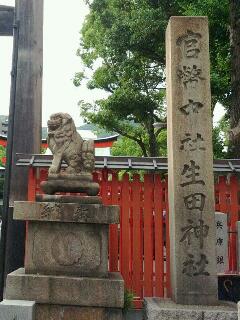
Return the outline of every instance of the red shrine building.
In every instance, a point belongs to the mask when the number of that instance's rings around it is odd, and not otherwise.
[[[99,135],[95,135],[96,129],[97,128],[90,124],[85,124],[77,128],[77,130],[80,134],[84,140],[93,139],[95,143],[95,154],[98,156],[110,156],[111,154],[111,146],[112,148],[114,142],[118,139],[119,135],[117,134],[112,134],[105,132]],[[7,117],[5,117],[4,121],[1,122],[0,127],[0,146],[5,147],[6,149],[7,143]],[[42,131],[42,149],[46,151],[42,153],[51,154],[50,150],[48,149],[47,138],[47,128],[43,126]],[[3,158],[1,160],[4,165],[5,160],[7,159]]]

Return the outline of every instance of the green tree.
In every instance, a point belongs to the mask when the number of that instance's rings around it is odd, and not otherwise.
[[[166,119],[164,101],[165,91],[162,87],[165,79],[164,70],[165,64],[164,45],[164,35],[168,19],[176,11],[173,4],[158,4],[161,2],[143,0],[139,1],[127,0],[94,0],[89,3],[90,13],[87,17],[81,32],[82,36],[81,46],[78,52],[85,66],[91,68],[97,60],[100,65],[93,73],[92,79],[87,83],[90,89],[103,89],[109,93],[108,98],[98,101],[93,105],[80,101],[81,114],[86,120],[99,125],[110,131],[115,131],[125,137],[133,140],[141,148],[143,156],[158,156],[160,152],[158,137],[166,125]],[[80,84],[85,74],[78,72],[74,80],[75,86]],[[162,128],[158,129],[153,128],[155,123],[163,123]]]
[[[229,110],[230,128],[234,130],[231,131],[231,136],[229,150],[229,157],[240,158],[240,0],[230,0],[230,33],[231,65],[231,105]]]
[[[142,155],[142,151],[138,144],[133,140],[125,137],[121,137],[115,142],[114,143],[111,150],[111,154],[114,156],[132,156],[141,157]]]
[[[216,102],[221,102],[227,109],[230,105],[230,93],[231,89],[230,70],[230,44],[229,21],[229,0],[180,0],[181,4],[181,12],[187,16],[208,16],[209,24],[209,43],[211,67],[211,81],[212,103],[212,108],[215,107]]]
[[[209,19],[210,33],[211,78],[213,109],[217,101],[221,102],[229,110],[231,89],[230,60],[229,6],[227,0],[171,0],[167,1],[151,0],[92,0],[87,2],[91,11],[86,18],[81,33],[81,41],[78,53],[85,67],[92,69],[92,75],[88,83],[88,89],[104,89],[108,94],[108,98],[97,101],[92,105],[80,100],[81,115],[88,121],[98,125],[109,131],[115,131],[125,138],[132,139],[144,156],[157,156],[166,154],[166,150],[161,149],[160,137],[164,132],[166,125],[165,102],[165,91],[163,87],[165,79],[164,69],[165,65],[165,31],[170,15],[208,15]],[[75,75],[74,84],[79,86],[86,75],[82,70]],[[154,123],[163,123],[159,130],[154,128]]]
[[[226,119],[229,119],[228,123],[228,127],[230,131],[230,141],[228,138],[228,152],[227,156],[233,158],[240,158],[240,69],[240,0],[224,0],[220,1],[216,0],[181,0],[184,13],[188,15],[205,15],[209,16],[210,36],[211,71],[211,83],[213,99],[213,105],[218,101],[222,103],[226,109]]]
[[[142,150],[138,144],[133,140],[126,137],[120,137],[113,145],[112,149],[111,150],[111,154],[114,156],[132,156],[139,157],[143,156],[143,154]],[[167,134],[166,129],[161,131],[161,132],[158,136],[157,140],[161,156],[167,156]]]
[[[221,129],[221,126],[219,125],[214,128],[213,129],[213,155],[214,159],[223,159],[227,157],[227,148],[226,141],[224,133]]]

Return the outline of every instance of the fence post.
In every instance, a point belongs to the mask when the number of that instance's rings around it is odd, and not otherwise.
[[[155,174],[154,195],[154,223],[155,229],[154,227],[155,245],[155,286],[156,290],[155,291],[155,296],[160,297],[164,297],[164,254],[163,250],[164,246],[163,235],[163,193],[162,182],[159,174]]]
[[[115,272],[119,271],[118,263],[119,259],[119,239],[118,230],[119,226],[115,224],[109,226],[109,269],[111,272]],[[111,187],[112,185],[111,191],[112,205],[119,205],[119,194],[118,187],[119,185],[118,176],[115,172],[112,175]]]
[[[144,297],[153,297],[153,174],[145,174],[144,177],[144,214],[143,218],[144,222]]]

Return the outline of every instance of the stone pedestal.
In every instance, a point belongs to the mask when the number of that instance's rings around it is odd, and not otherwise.
[[[176,303],[169,299],[153,298],[146,298],[144,301],[144,320],[238,320],[237,309],[236,304],[229,302],[219,302],[218,305],[211,306],[193,305],[189,306],[189,305],[176,304]]]
[[[124,302],[124,283],[120,273],[108,273],[108,232],[109,224],[119,223],[119,208],[115,206],[105,206],[99,203],[95,204],[83,204],[76,201],[76,203],[48,202],[15,202],[14,219],[28,221],[26,244],[25,268],[19,269],[9,274],[7,278],[5,297],[10,300],[31,300],[36,302],[36,320],[54,319],[72,320],[76,319],[107,320],[120,320],[122,316],[122,310]]]

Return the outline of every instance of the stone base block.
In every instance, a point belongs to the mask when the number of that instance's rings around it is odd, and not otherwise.
[[[101,204],[93,204],[77,202],[70,203],[54,202],[52,201],[48,202],[14,201],[14,219],[17,220],[34,221],[38,221],[45,222],[43,221],[54,222],[67,222],[97,224],[115,224],[120,222],[120,211],[119,206],[113,205],[109,206],[105,206]],[[58,197],[64,197],[63,195]],[[79,197],[74,197],[77,199]]]
[[[103,277],[107,276],[108,266],[108,225],[119,222],[119,206],[105,206],[101,204],[88,204],[68,203],[46,202],[34,202],[20,201],[14,203],[14,219],[29,221],[28,226],[28,230],[26,242],[25,271],[30,274],[34,273],[60,275],[71,275],[97,277]]]
[[[236,304],[232,303],[227,303],[219,302],[219,305],[215,306],[186,305],[182,305],[174,303],[171,299],[152,298],[146,298],[144,302],[144,320],[238,320],[237,309]]]
[[[108,225],[67,223],[35,222],[28,222],[28,233],[26,242],[25,265],[25,269],[26,273],[32,274],[36,273],[54,275],[71,275],[97,277],[107,277],[108,273]]]
[[[72,180],[62,179],[57,179],[53,180],[50,180],[41,182],[40,186],[44,193],[52,195],[58,192],[64,192],[81,193],[85,193],[89,196],[97,196],[99,192],[99,184],[95,182],[87,181]]]
[[[89,204],[102,204],[102,198],[98,196],[87,196],[67,195],[51,195],[41,194],[37,194],[36,197],[36,201],[41,202],[51,202],[66,203],[70,203]]]
[[[35,302],[33,301],[13,300],[3,300],[0,304],[0,320],[36,320],[35,317]]]
[[[107,320],[122,320],[122,309],[104,308],[94,308],[78,307],[68,306],[48,305],[44,305],[37,304],[36,309],[36,320],[45,320],[49,319],[54,320]]]
[[[25,274],[25,269],[21,268],[7,275],[6,289],[5,293],[6,299],[23,300],[33,300],[39,303],[47,304],[70,305],[74,305],[90,307],[123,308],[124,302],[124,281],[119,273],[109,273],[108,278],[94,278],[78,277],[54,276]]]

